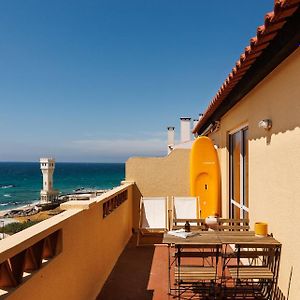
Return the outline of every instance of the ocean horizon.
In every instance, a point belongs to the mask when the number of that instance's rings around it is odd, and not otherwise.
[[[59,190],[61,194],[71,193],[75,190],[80,188],[93,189],[111,189],[119,185],[121,181],[125,179],[125,163],[109,163],[63,162],[56,162],[53,181],[55,189]],[[40,195],[40,191],[42,187],[42,175],[39,162],[0,162],[0,210],[12,209],[39,201]]]

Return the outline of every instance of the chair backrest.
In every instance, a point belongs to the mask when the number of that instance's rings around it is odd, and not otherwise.
[[[198,217],[198,206],[197,201],[198,203],[198,198],[196,197],[173,197],[173,211],[174,219],[197,219]]]
[[[198,217],[199,213],[198,212],[199,202],[197,197],[190,197],[186,196],[188,197],[172,197],[172,207],[171,224],[171,228],[174,229],[182,228],[185,224],[187,220],[190,224],[191,229],[206,229],[205,224],[205,220],[203,219],[199,219]]]
[[[201,280],[217,280],[218,272],[218,261],[221,254],[222,244],[216,244],[214,245],[210,244],[188,245],[190,244],[180,245],[175,245],[175,257],[178,263],[178,276],[180,279],[180,267],[182,266],[184,269],[184,276],[183,280],[186,282],[194,282],[197,277]],[[209,273],[208,273],[204,270],[209,270]]]
[[[235,245],[236,249],[237,265],[243,267],[251,267],[255,268],[260,267],[268,267],[270,271],[272,271],[275,276],[279,267],[279,264],[281,247],[280,245],[264,244],[265,243],[250,244],[252,245],[240,243]]]
[[[167,206],[167,198],[165,197],[142,197],[141,200],[141,211],[140,224],[140,228],[149,229],[157,229],[166,230],[168,229]]]
[[[249,219],[228,219],[220,218],[219,220],[218,218],[218,223],[217,230],[222,231],[249,231],[250,227],[249,224]]]
[[[190,257],[199,258],[205,258],[203,259],[210,258],[214,258],[217,260],[215,261],[210,261],[215,264],[221,254],[221,250],[222,246],[221,244],[211,245],[213,244],[201,244],[197,245],[191,244],[192,245],[186,244],[184,245],[175,245],[175,247],[177,251],[175,253],[175,257],[179,256],[181,257],[185,257],[192,258]],[[194,260],[191,264],[195,264]]]

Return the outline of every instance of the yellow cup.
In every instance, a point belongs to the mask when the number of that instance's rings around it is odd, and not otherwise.
[[[263,222],[256,222],[255,225],[255,235],[264,237],[268,235],[268,224]]]

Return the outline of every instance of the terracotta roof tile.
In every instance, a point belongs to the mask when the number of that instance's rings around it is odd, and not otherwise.
[[[232,70],[208,106],[202,117],[193,130],[195,134],[199,129],[217,109],[225,99],[226,97],[233,88],[243,77],[249,68],[254,64],[257,59],[263,52],[274,38],[286,22],[286,18],[290,17],[300,6],[300,0],[274,0],[274,11],[266,13],[264,20],[264,24],[257,28],[257,35],[250,39],[249,45],[245,49],[244,53],[242,53]]]

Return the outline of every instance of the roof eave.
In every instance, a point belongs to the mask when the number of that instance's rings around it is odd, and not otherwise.
[[[239,101],[273,70],[287,57],[299,47],[300,35],[300,9],[297,5],[297,10],[293,12],[292,16],[286,20],[278,32],[259,55],[252,65],[250,65],[248,69],[246,65],[244,74],[239,77],[237,73],[234,75],[230,74],[214,98],[209,105],[202,119],[197,123],[192,132],[200,134],[213,122],[219,120],[221,116],[225,114],[229,109]]]

